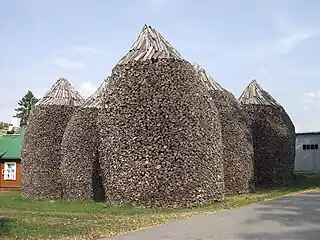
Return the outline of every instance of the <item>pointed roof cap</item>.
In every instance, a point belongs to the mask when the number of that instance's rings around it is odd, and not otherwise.
[[[67,79],[63,78],[59,78],[56,82],[51,88],[44,96],[42,99],[37,102],[36,106],[43,105],[62,105],[75,106],[79,106],[84,103],[84,99],[75,88],[71,85]]]
[[[193,65],[195,69],[200,76],[200,78],[205,84],[209,89],[209,90],[226,91],[226,89],[225,89],[219,84],[208,74],[206,70],[201,67],[198,63],[194,63]]]
[[[130,62],[137,61],[144,61],[152,59],[159,59],[166,58],[177,59],[182,60],[183,58],[179,52],[156,30],[150,26],[144,25],[144,26],[138,38],[134,43],[127,54],[117,63],[119,64],[126,64]]]
[[[245,104],[251,104],[268,105],[281,106],[269,93],[262,89],[262,88],[254,78],[249,84],[246,88],[241,95],[239,99],[240,103]]]
[[[91,96],[87,98],[83,105],[80,107],[85,108],[100,108],[101,106],[101,95],[105,88],[110,78],[111,77],[109,77],[105,79],[97,89]]]

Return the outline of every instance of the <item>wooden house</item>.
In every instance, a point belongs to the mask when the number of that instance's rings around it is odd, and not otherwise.
[[[19,190],[21,187],[21,180],[22,176],[21,165],[21,150],[23,135],[23,133],[19,133],[15,134],[11,134],[3,135],[0,139],[0,174],[1,172],[0,181],[0,190]]]

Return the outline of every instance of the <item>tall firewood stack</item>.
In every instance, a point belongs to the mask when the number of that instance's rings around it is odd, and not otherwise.
[[[281,105],[267,92],[260,86],[256,80],[253,80],[247,87],[239,98],[240,103],[247,114],[250,120],[253,136],[254,147],[255,177],[256,187],[275,186],[286,184],[292,179],[293,175],[295,152],[295,128],[290,118]]]
[[[238,102],[232,93],[228,91],[219,84],[198,64],[193,64],[203,82],[207,85],[213,102],[217,107],[222,127],[223,158],[224,162],[224,171],[225,193],[228,195],[247,193],[254,189],[254,179],[253,156],[253,149],[252,134],[249,123],[249,120],[245,113],[241,108]]]
[[[98,149],[99,143],[99,132],[97,124],[98,112],[99,108],[101,108],[101,93],[109,80],[107,78],[95,92],[76,111],[69,122],[64,133],[62,143],[62,154],[61,171],[62,183],[63,199],[70,200],[83,200],[92,199],[96,201],[103,201],[105,198],[104,188],[102,183]]]
[[[83,104],[84,100],[80,95],[65,78],[59,78],[56,82],[40,101],[36,105],[25,133],[22,146],[22,196],[33,198],[43,198],[56,199],[61,197],[61,176],[60,171],[61,155],[60,148],[63,135],[68,122],[77,107]]]
[[[208,91],[199,79],[193,66],[182,57],[160,33],[150,26],[144,26],[140,35],[128,53],[121,59],[113,70],[111,78],[103,96],[103,106],[99,120],[101,139],[100,149],[101,155],[101,162],[107,199],[112,203],[130,202],[134,204],[149,206],[183,206],[201,204],[223,199],[224,193],[223,170],[223,163],[221,153],[221,127],[216,108],[209,99]]]

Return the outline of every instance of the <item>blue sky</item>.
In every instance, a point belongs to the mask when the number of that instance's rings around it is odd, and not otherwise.
[[[198,62],[222,85],[238,97],[249,82],[254,78],[279,102],[285,107],[296,126],[296,132],[320,130],[320,0],[259,0],[197,0],[107,0],[13,0],[0,2],[0,86],[1,90],[0,107],[0,121],[10,121],[17,102],[29,88],[40,98],[60,76],[67,77],[76,88],[86,97],[109,75],[113,66],[128,50],[135,40],[144,24],[153,25],[189,62]]]

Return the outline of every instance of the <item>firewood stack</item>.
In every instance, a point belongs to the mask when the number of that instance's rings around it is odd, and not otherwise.
[[[93,199],[96,201],[103,201],[105,197],[104,189],[102,183],[98,152],[99,140],[99,132],[97,124],[98,110],[101,106],[101,93],[106,85],[108,80],[106,78],[93,95],[91,95],[79,109],[77,109],[68,124],[64,133],[62,143],[62,155],[61,170],[62,184],[63,198],[67,200],[82,200]]]
[[[216,109],[209,99],[208,91],[199,79],[193,66],[188,62],[153,28],[149,26],[144,26],[141,33],[129,52],[119,62],[113,70],[111,78],[103,97],[103,106],[99,124],[101,128],[101,162],[107,199],[112,203],[130,202],[134,204],[149,206],[184,206],[210,202],[222,199],[224,195],[223,164],[221,153],[221,127]]]
[[[61,178],[60,171],[61,155],[60,148],[63,135],[67,124],[75,110],[79,106],[85,101],[66,79],[59,78],[49,91],[45,95],[36,105],[28,126],[27,126],[22,146],[22,167],[23,171],[22,182],[22,194],[24,197],[39,198],[51,198],[55,199],[61,197]]]
[[[293,175],[295,152],[295,128],[290,118],[287,114],[284,109],[270,94],[263,90],[256,80],[253,80],[247,87],[242,94],[239,99],[250,120],[253,135],[254,147],[255,175],[256,187],[276,186],[286,184],[292,179]]]
[[[249,123],[249,120],[245,113],[240,106],[233,94],[222,87],[198,64],[193,64],[203,82],[208,86],[211,97],[218,110],[222,129],[223,156],[224,164],[224,170],[225,192],[228,195],[247,193],[254,189],[254,178],[253,155],[253,148],[252,135]]]

